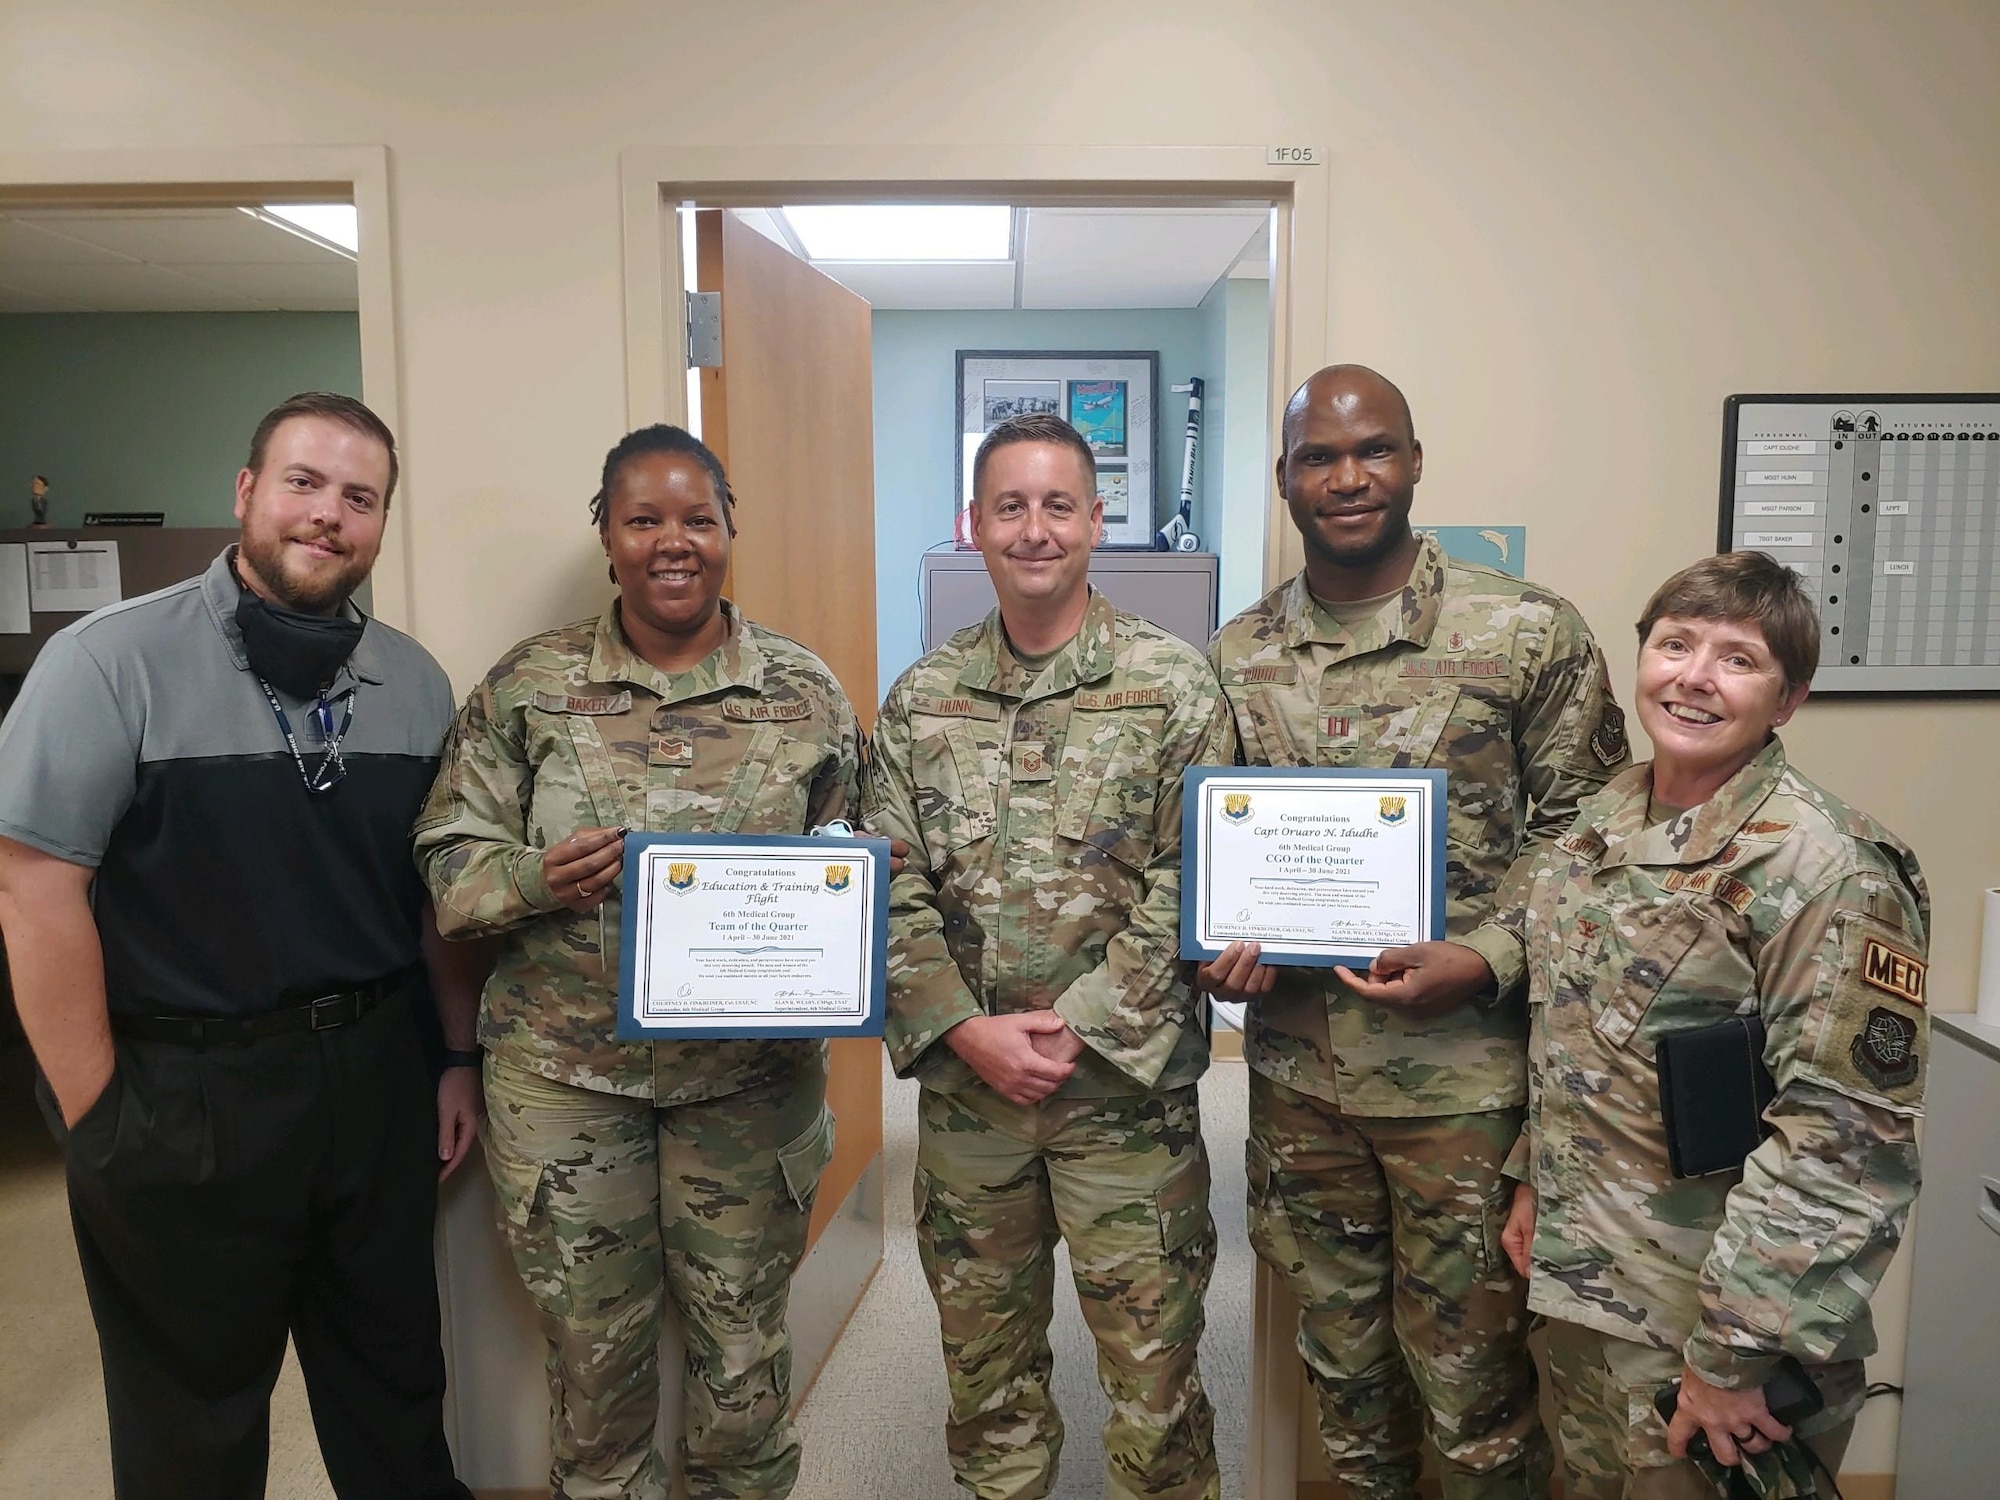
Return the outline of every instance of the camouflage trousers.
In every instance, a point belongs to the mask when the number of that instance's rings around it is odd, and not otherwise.
[[[525,1072],[489,1055],[484,1074],[490,1121],[484,1138],[504,1233],[548,1340],[547,1368],[553,1411],[551,1487],[555,1500],[666,1500],[669,1471],[656,1439],[660,1391],[659,1348],[667,1298],[678,1313],[686,1354],[680,1458],[689,1500],[788,1496],[796,1479],[800,1453],[789,1417],[791,1348],[785,1320],[790,1279],[803,1256],[811,1202],[833,1145],[821,1075],[661,1109],[649,1101],[577,1087]]]
[[[1683,1357],[1679,1350],[1660,1350],[1573,1323],[1551,1320],[1547,1325],[1550,1380],[1564,1462],[1566,1500],[1719,1500],[1720,1488],[1693,1462],[1673,1458],[1667,1447],[1666,1426],[1653,1403],[1657,1393],[1682,1375]],[[1753,1473],[1747,1474],[1755,1494],[1775,1500],[1824,1492],[1824,1480],[1815,1490],[1809,1462],[1795,1450],[1787,1455],[1772,1451],[1752,1457]],[[1797,1435],[1818,1456],[1828,1472],[1836,1474],[1855,1425],[1850,1402],[1829,1399],[1830,1424],[1815,1430],[1809,1425]],[[1831,1385],[1850,1385],[1858,1401],[1865,1385],[1859,1360],[1848,1366],[1827,1367]]]
[[[1358,1117],[1251,1072],[1247,1152],[1249,1234],[1258,1256],[1285,1277],[1302,1310],[1297,1345],[1319,1404],[1324,1453],[1339,1493],[1355,1500],[1408,1500],[1416,1495],[1426,1412],[1444,1500],[1542,1500],[1554,1461],[1539,1419],[1524,1283],[1512,1272],[1499,1241],[1513,1187],[1500,1173],[1523,1118],[1521,1109],[1425,1118]]]
[[[1052,1099],[1024,1108],[977,1084],[962,1092],[921,1091],[914,1211],[920,1256],[937,1303],[950,1397],[946,1442],[958,1484],[986,1500],[1027,1500],[1048,1495],[1056,1480],[1064,1429],[1051,1392],[1054,1251],[1059,1237],[1067,1244],[1080,1307],[1097,1345],[1098,1378],[1112,1406],[1103,1430],[1106,1500],[1210,1500],[1220,1494],[1211,1405],[1200,1381],[1196,1356],[1216,1246],[1195,1087],[1128,1097]]]

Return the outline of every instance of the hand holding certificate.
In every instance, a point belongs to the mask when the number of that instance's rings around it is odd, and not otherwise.
[[[883,839],[857,838],[631,834],[626,841],[620,1002],[617,1035],[622,1039],[880,1036],[884,1022],[889,846]]]
[[[1381,951],[1444,936],[1444,772],[1423,770],[1192,768],[1185,774],[1181,957],[1212,959],[1232,942],[1258,942],[1266,964],[1366,967]]]

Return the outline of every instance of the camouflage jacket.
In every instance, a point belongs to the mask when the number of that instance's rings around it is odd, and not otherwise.
[[[1920,1176],[1915,1134],[1929,1040],[1925,1002],[1927,891],[1913,854],[1894,835],[1791,770],[1776,739],[1703,806],[1649,828],[1650,764],[1634,767],[1585,803],[1568,834],[1540,851],[1488,934],[1507,933],[1525,954],[1531,1018],[1532,1100],[1523,1145],[1508,1168],[1538,1190],[1530,1302],[1536,1311],[1659,1348],[1679,1348],[1703,1378],[1732,1388],[1759,1384],[1782,1352],[1814,1364],[1859,1358],[1876,1347],[1867,1303],[1899,1240]],[[1779,1092],[1763,1118],[1773,1131],[1736,1172],[1687,1180],[1671,1176],[1654,1062],[1661,1037],[1754,1012],[1766,1026],[1764,1058]]]
[[[728,610],[729,635],[716,653],[687,673],[665,674],[636,655],[623,635],[615,602],[601,617],[532,637],[510,650],[468,697],[446,745],[442,766],[416,830],[416,853],[446,938],[503,937],[496,965],[483,993],[481,1043],[517,1066],[569,1084],[671,1104],[724,1095],[822,1064],[823,1043],[806,1039],[619,1043],[615,1038],[621,909],[617,894],[583,917],[564,909],[542,878],[543,850],[579,828],[625,826],[638,831],[797,834],[830,819],[855,815],[861,742],[854,713],[831,672],[805,648]]]
[[[870,832],[909,840],[913,857],[891,888],[887,1043],[898,1074],[950,1092],[977,1078],[940,1040],[951,1027],[974,1016],[1054,1008],[1088,1045],[1060,1095],[1109,1096],[1181,1087],[1196,1080],[1207,1064],[1207,1038],[1187,964],[1178,958],[1182,771],[1190,764],[1229,763],[1236,748],[1228,714],[1200,653],[1143,620],[1116,610],[1094,590],[1080,633],[1032,677],[1009,652],[997,611],[925,656],[891,687],[877,724],[865,783]]]
[[[1422,1019],[1356,998],[1327,970],[1285,968],[1273,992],[1249,1010],[1244,1048],[1251,1066],[1274,1080],[1359,1116],[1422,1117],[1518,1106],[1526,1097],[1526,1017],[1518,998],[1504,998],[1521,971],[1515,946],[1474,936],[1505,874],[1524,848],[1560,835],[1579,801],[1629,762],[1623,716],[1612,696],[1601,654],[1575,608],[1537,586],[1448,558],[1433,537],[1424,536],[1407,586],[1397,599],[1349,633],[1316,606],[1301,573],[1222,627],[1208,652],[1234,712],[1247,764],[1277,766],[1441,768],[1447,772],[1447,932],[1484,952],[1502,980],[1500,997]]]

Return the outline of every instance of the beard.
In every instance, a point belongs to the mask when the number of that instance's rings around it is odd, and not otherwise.
[[[356,557],[351,549],[344,550],[325,568],[309,570],[290,565],[286,547],[288,540],[316,540],[323,537],[337,547],[344,545],[324,532],[301,537],[255,534],[247,527],[239,541],[239,556],[282,606],[305,613],[328,614],[340,609],[369,573],[370,560]]]

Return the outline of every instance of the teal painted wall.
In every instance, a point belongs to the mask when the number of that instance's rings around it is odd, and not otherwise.
[[[59,526],[78,526],[87,510],[163,510],[172,526],[231,526],[234,482],[256,422],[271,407],[300,390],[321,389],[361,394],[358,318],[352,313],[271,313],[0,314],[0,526],[28,524],[30,477],[40,472],[50,478],[50,522]]]
[[[879,681],[883,690],[922,653],[918,594],[920,559],[927,547],[950,543],[956,478],[955,355],[958,349],[1158,350],[1160,357],[1161,412],[1156,424],[1157,513],[1162,521],[1177,502],[1187,400],[1169,389],[1194,374],[1216,382],[1222,372],[1211,368],[1205,319],[1196,308],[1128,311],[877,311],[872,315],[878,648]],[[1203,486],[1198,478],[1195,518],[1200,531]]]

